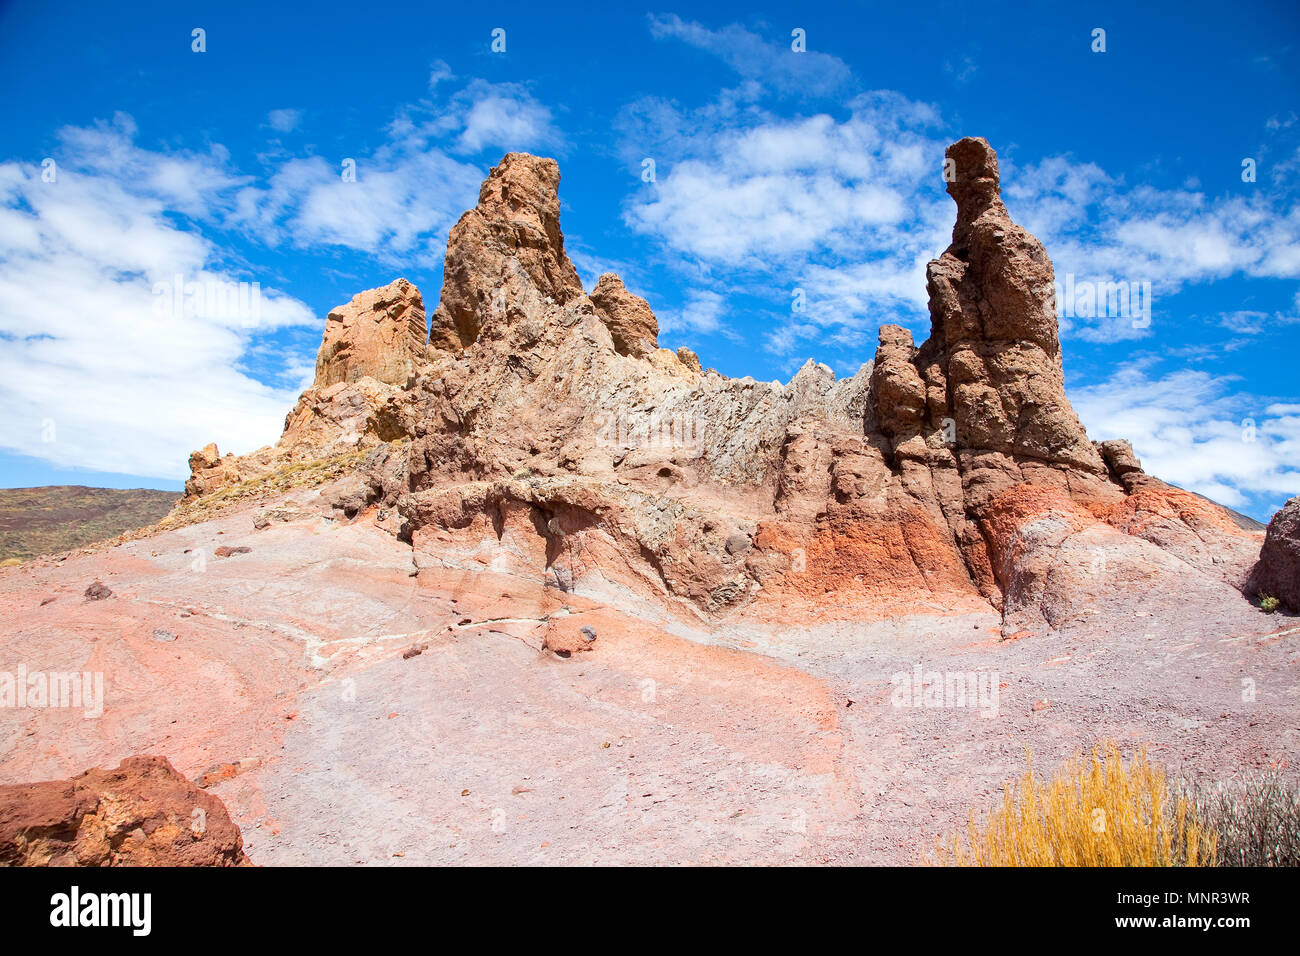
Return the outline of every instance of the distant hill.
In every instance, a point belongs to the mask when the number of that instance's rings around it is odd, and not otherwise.
[[[154,523],[167,514],[180,494],[150,489],[110,489],[79,486],[46,486],[32,488],[0,489],[0,560],[25,559],[43,554],[65,551],[118,535],[123,532]]]

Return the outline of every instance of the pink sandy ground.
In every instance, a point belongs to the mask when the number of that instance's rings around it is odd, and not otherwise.
[[[60,778],[137,753],[162,754],[225,801],[258,864],[916,863],[1024,769],[1027,750],[1041,769],[1104,740],[1147,746],[1152,757],[1177,772],[1224,778],[1254,768],[1295,765],[1300,739],[1300,623],[1222,595],[1132,594],[1122,607],[1110,600],[1059,631],[1003,642],[993,609],[813,625],[775,613],[710,623],[665,600],[593,574],[571,595],[546,587],[534,544],[511,538],[425,545],[415,554],[370,513],[351,523],[330,520],[305,492],[302,517],[255,532],[251,510],[105,550],[0,571],[0,671],[100,671],[105,683],[105,712],[95,720],[72,708],[0,708],[0,784]],[[999,709],[893,706],[891,677],[920,663],[925,672],[996,672]],[[82,593],[96,579],[113,589],[109,599],[89,602]],[[214,558],[222,544],[252,547],[248,554]]]

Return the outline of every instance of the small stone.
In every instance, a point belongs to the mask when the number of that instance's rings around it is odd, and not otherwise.
[[[738,532],[727,537],[724,547],[727,553],[733,556],[744,553],[750,549],[750,539],[748,535]]]

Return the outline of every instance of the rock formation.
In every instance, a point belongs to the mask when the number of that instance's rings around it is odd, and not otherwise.
[[[71,866],[218,866],[247,865],[240,834],[220,800],[181,777],[164,757],[138,756],[125,759],[115,770],[91,769],[69,780],[0,786],[0,865]]]
[[[786,384],[720,376],[688,349],[659,348],[654,312],[610,274],[585,293],[564,250],[555,162],[509,153],[449,235],[443,292],[426,333],[420,292],[402,280],[358,296],[326,320],[316,380],[288,415],[280,442],[239,458],[203,448],[172,522],[107,547],[0,571],[0,606],[11,661],[102,672],[109,705],[94,720],[76,706],[0,707],[0,780],[56,778],[148,748],[217,793],[250,838],[246,845],[217,803],[150,757],[57,783],[0,788],[0,862],[243,862],[243,847],[260,863],[911,863],[1022,768],[1025,748],[1047,765],[1102,738],[1151,742],[1166,765],[1214,772],[1295,764],[1296,633],[1243,598],[1241,588],[1294,594],[1297,501],[1263,534],[1240,516],[1147,474],[1127,441],[1089,442],[1065,392],[1048,257],[1001,203],[996,156],[982,139],[950,146],[953,243],[928,267],[931,331],[918,346],[901,326],[883,326],[874,360],[846,379],[811,360]],[[951,674],[987,678],[992,700],[932,710],[899,704],[895,677],[925,670],[946,696]],[[206,835],[191,832],[195,808],[206,811]]]
[[[311,388],[324,389],[338,383],[353,382],[365,376],[390,385],[404,385],[424,357],[427,325],[423,301],[419,291],[403,277],[384,287],[358,294],[346,305],[331,311],[327,317],[323,341],[318,354],[315,379]]]
[[[1252,570],[1246,589],[1249,594],[1258,597],[1275,597],[1284,608],[1300,613],[1300,495],[1291,499],[1273,517],[1269,523],[1258,561]]]
[[[235,455],[229,454],[222,459],[216,443],[209,443],[206,447],[191,453],[188,463],[191,471],[191,477],[186,481],[185,490],[187,496],[196,497],[208,494],[220,488],[239,480],[239,468]]]
[[[559,169],[556,161],[512,152],[494,169],[481,187],[477,208],[466,212],[451,230],[445,262],[442,298],[432,320],[431,346],[455,352],[474,344],[484,324],[494,317],[518,316],[525,307],[537,308],[519,301],[520,294],[532,294],[561,305],[584,293],[577,272],[563,250],[558,193]]]
[[[449,236],[441,301],[434,313],[425,351],[419,293],[403,280],[361,296],[329,317],[315,383],[290,415],[282,441],[233,465],[241,476],[263,472],[288,458],[375,445],[365,464],[337,491],[336,504],[349,515],[372,503],[399,511],[417,551],[440,539],[517,531],[541,537],[556,581],[569,587],[584,574],[611,585],[650,587],[704,615],[792,613],[853,618],[924,604],[958,608],[974,603],[1001,609],[1008,629],[1054,627],[1139,581],[1186,573],[1241,587],[1258,542],[1219,507],[1146,475],[1126,442],[1091,443],[1065,395],[1050,260],[1039,241],[1011,220],[1001,198],[997,158],[985,140],[969,137],[949,146],[950,193],[958,207],[951,246],[927,269],[932,334],[918,348],[903,327],[884,326],[875,360],[846,380],[810,360],[787,385],[726,377],[702,367],[690,350],[660,350],[651,306],[608,273],[587,296],[563,247],[556,162],[514,152],[502,159]],[[199,494],[215,466],[212,446],[191,480]],[[588,544],[589,561],[574,565],[566,556],[575,540]]]
[[[645,357],[658,348],[658,323],[646,300],[629,292],[616,274],[608,273],[601,276],[590,296],[598,314],[608,328],[616,350],[618,354]]]

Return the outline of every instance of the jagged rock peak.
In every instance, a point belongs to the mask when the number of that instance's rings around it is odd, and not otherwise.
[[[321,347],[318,352],[313,388],[320,389],[342,382],[351,382],[367,376],[388,384],[403,385],[424,356],[427,331],[425,307],[420,291],[405,278],[399,278],[383,287],[365,291],[354,296],[350,302],[331,311],[327,318]]]
[[[435,348],[455,352],[474,344],[483,328],[496,320],[509,321],[511,306],[531,294],[561,305],[583,294],[581,280],[564,250],[558,193],[560,174],[557,161],[524,153],[508,153],[483,182],[476,207],[466,212],[451,230],[446,255],[441,300],[431,322],[430,344]]]
[[[604,273],[589,296],[598,314],[609,330],[616,350],[619,354],[643,357],[657,349],[658,322],[646,299],[629,292],[620,277],[613,273]]]

